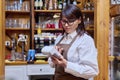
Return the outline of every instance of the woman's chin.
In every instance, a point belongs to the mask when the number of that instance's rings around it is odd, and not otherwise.
[[[66,30],[66,33],[70,34],[71,33],[74,31]]]

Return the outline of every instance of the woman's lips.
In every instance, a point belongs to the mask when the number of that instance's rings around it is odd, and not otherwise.
[[[64,28],[67,30],[71,28],[69,27]]]

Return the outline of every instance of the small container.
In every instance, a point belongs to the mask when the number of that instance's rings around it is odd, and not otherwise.
[[[33,61],[34,61],[35,55],[35,50],[33,49],[29,49],[28,54],[27,62],[28,60],[28,62]]]

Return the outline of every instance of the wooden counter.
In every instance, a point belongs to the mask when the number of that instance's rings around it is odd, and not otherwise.
[[[6,59],[5,64],[6,65],[24,65],[30,64],[28,63],[26,62],[28,61],[7,61]],[[46,61],[36,61],[32,63],[30,63],[31,64],[48,64],[48,62]]]
[[[26,62],[28,61],[7,61],[6,59],[5,64],[6,65],[28,65],[29,63]],[[33,63],[30,64],[47,64],[49,63],[46,61],[41,61],[43,60],[39,61],[36,61]],[[109,61],[113,61],[115,57],[113,56],[109,56]]]

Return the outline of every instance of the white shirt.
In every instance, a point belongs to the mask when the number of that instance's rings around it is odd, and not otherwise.
[[[65,33],[64,36],[65,36],[61,42],[63,44],[69,44],[77,34],[77,32],[75,30],[73,33],[66,35]]]
[[[85,32],[83,35],[76,38],[76,39],[69,49],[67,55],[67,59],[68,59],[66,68],[64,68],[65,72],[68,73],[69,73],[75,76],[80,77],[87,79],[88,79],[95,76],[99,73],[98,66],[97,55],[97,51],[94,44],[94,40],[88,35]],[[65,43],[67,44],[71,42],[74,37],[74,35],[75,37],[77,33],[75,32],[71,33],[73,34],[68,34],[69,38],[64,38],[61,42],[61,43]],[[48,61],[51,66],[54,67],[54,63],[52,63],[50,57]],[[56,38],[56,43],[60,41],[59,40],[63,37],[62,36],[58,36],[57,40]]]

